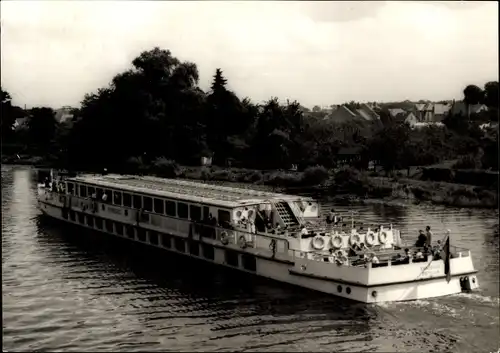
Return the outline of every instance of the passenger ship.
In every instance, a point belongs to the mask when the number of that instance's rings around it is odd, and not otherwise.
[[[395,256],[404,251],[399,232],[390,225],[364,228],[353,224],[326,225],[320,218],[320,205],[312,198],[223,186],[210,185],[198,182],[143,176],[83,174],[38,186],[39,206],[44,214],[56,219],[152,246],[260,276],[361,302],[370,303],[412,300],[448,295],[479,288],[470,251],[453,247],[451,259],[447,262],[429,255],[419,260],[396,261]],[[280,228],[271,232],[265,224],[266,220]],[[363,250],[358,250],[361,243],[366,244]],[[449,269],[445,275],[445,266]]]

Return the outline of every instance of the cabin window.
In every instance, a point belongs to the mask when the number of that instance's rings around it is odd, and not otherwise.
[[[75,211],[70,210],[69,214],[70,218],[71,221],[75,222],[76,220],[76,215]]]
[[[133,195],[133,207],[138,209],[142,208],[142,197],[139,195]]]
[[[103,222],[102,218],[96,218],[95,221],[96,228],[102,230],[103,228]]]
[[[143,207],[145,211],[152,212],[152,198],[150,197],[144,197],[143,199],[144,203]]]
[[[88,187],[88,195],[91,197],[94,193],[95,195],[95,188],[93,187]]]
[[[145,230],[141,228],[137,228],[137,239],[142,242],[145,242],[146,240],[146,232]]]
[[[131,194],[127,193],[123,193],[123,206],[128,207],[132,207],[132,198]]]
[[[94,226],[94,217],[90,215],[88,215],[87,218],[87,224],[88,226],[93,228]]]
[[[105,226],[107,231],[112,233],[113,231],[113,222],[109,220],[105,220]]]
[[[183,239],[175,238],[174,243],[175,249],[180,252],[185,252],[185,241]]]
[[[165,211],[168,216],[172,216],[175,217],[177,216],[176,211],[176,203],[173,201],[167,201],[169,200],[165,201]]]
[[[85,224],[85,218],[84,214],[80,213],[78,213],[78,222],[81,224]]]
[[[193,205],[190,205],[190,219],[194,221],[198,221],[201,220],[201,207]]]
[[[154,212],[160,214],[164,214],[164,204],[163,200],[154,198]]]
[[[159,240],[158,239],[158,233],[157,233],[153,231],[149,231],[149,239],[150,243],[154,245],[158,245]]]
[[[180,218],[186,219],[189,217],[188,212],[188,208],[187,204],[179,202],[177,206],[178,216]]]
[[[117,234],[119,235],[123,235],[124,231],[123,226],[121,223],[115,223],[115,229]]]
[[[198,256],[199,256],[199,243],[195,242],[191,242],[189,245],[189,250],[191,255]]]
[[[134,234],[134,228],[132,226],[128,225],[125,230],[126,232],[126,236],[131,239],[133,239],[135,235]]]
[[[121,206],[122,204],[122,197],[121,192],[114,191],[113,194],[113,203],[116,205]]]
[[[229,250],[225,250],[225,259],[227,264],[234,267],[238,267],[239,265],[239,256],[237,252]]]
[[[74,193],[74,184],[72,183],[67,183],[67,193],[71,195],[75,194]]]
[[[84,185],[80,185],[79,192],[79,196],[82,197],[87,197],[87,187]]]
[[[230,224],[231,216],[230,217],[230,212],[225,210],[220,210],[219,208],[218,213],[218,224],[222,225],[223,224]]]
[[[96,191],[97,195],[97,199],[100,200],[102,200],[103,193],[103,189],[99,188],[97,188]]]
[[[214,260],[215,255],[214,252],[214,247],[208,244],[202,244],[202,252],[204,257],[211,260]]]
[[[256,270],[256,259],[254,256],[247,254],[242,254],[242,264],[243,268],[249,271],[255,272]]]
[[[162,234],[160,239],[161,241],[161,245],[166,248],[171,248],[171,236],[166,234]]]

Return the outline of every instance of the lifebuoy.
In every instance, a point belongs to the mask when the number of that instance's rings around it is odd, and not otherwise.
[[[349,240],[350,245],[352,246],[356,244],[359,244],[361,240],[360,235],[358,233],[354,233],[350,235]]]
[[[380,232],[379,237],[379,239],[380,243],[385,244],[387,243],[388,239],[388,237],[387,232]]]
[[[373,246],[375,244],[376,238],[376,234],[374,232],[370,231],[366,233],[365,240],[366,245],[371,246]]]
[[[324,238],[318,235],[319,236],[315,236],[312,241],[312,247],[317,250],[321,250],[325,247],[326,243]]]
[[[332,246],[337,249],[341,248],[343,243],[343,241],[342,237],[338,234],[337,234],[332,237]]]
[[[223,231],[220,235],[220,239],[222,244],[225,245],[227,245],[229,242],[229,238],[227,232]]]
[[[247,247],[247,242],[244,235],[241,235],[239,238],[238,242],[239,246],[243,249]]]

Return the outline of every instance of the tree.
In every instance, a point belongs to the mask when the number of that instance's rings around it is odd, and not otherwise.
[[[57,122],[55,118],[55,113],[53,109],[45,107],[35,108],[31,109],[28,121],[29,135],[31,141],[43,152],[49,152],[50,146],[53,139],[54,139],[57,126]]]
[[[321,111],[321,107],[317,105],[315,105],[312,109],[313,112],[319,112]]]
[[[470,119],[470,105],[474,105],[480,103],[484,101],[484,93],[482,89],[475,85],[467,85],[463,92],[464,94],[464,98],[463,100],[467,106],[467,118]]]
[[[484,101],[485,105],[489,107],[487,108],[498,110],[499,106],[499,85],[498,81],[491,81],[487,83],[486,83],[484,87],[484,96],[485,94]]]
[[[221,68],[217,68],[214,77],[211,87],[212,92],[221,91],[227,90],[226,89],[225,85],[226,87],[227,80],[223,77]]]

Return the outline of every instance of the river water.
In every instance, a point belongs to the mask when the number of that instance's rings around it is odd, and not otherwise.
[[[428,206],[374,204],[361,206],[334,206],[338,211],[357,210],[360,218],[369,222],[391,222],[406,235],[416,235],[418,229],[430,224],[437,240],[448,227],[452,232],[452,244],[471,249],[481,288],[479,292],[426,300],[378,305],[366,305],[232,272],[166,253],[151,253],[121,241],[48,222],[41,217],[36,205],[36,183],[29,167],[2,166],[2,277],[3,349],[9,351],[317,351],[478,352],[496,352],[499,348],[499,255],[498,210],[474,210]],[[325,199],[322,206],[326,210],[333,206]]]

